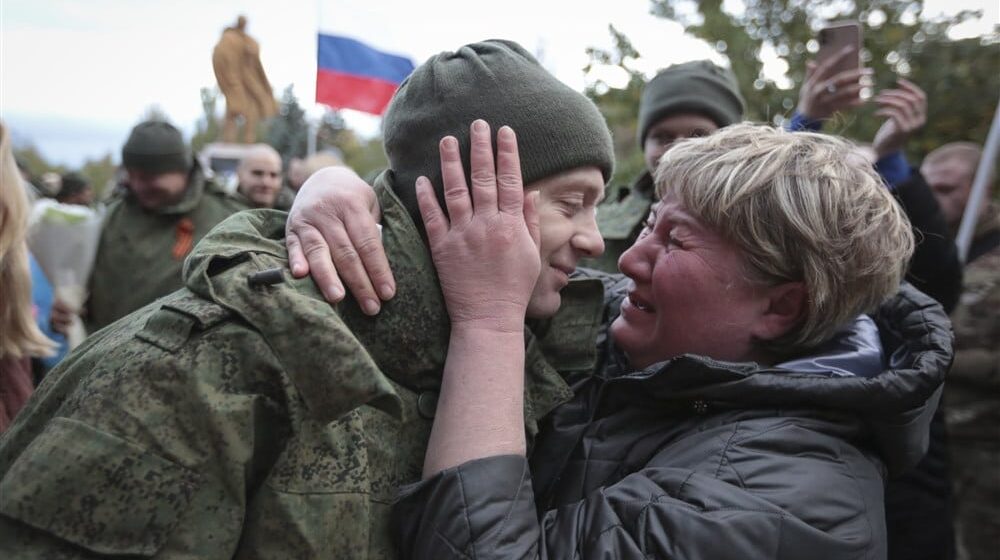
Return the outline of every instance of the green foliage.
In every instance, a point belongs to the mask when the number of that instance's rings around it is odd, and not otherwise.
[[[305,157],[307,150],[309,128],[305,116],[305,112],[300,105],[291,84],[283,92],[279,105],[279,114],[272,119],[265,138],[265,142],[272,146],[282,155],[282,159],[286,162],[294,157]]]
[[[207,144],[214,142],[219,139],[220,128],[216,114],[216,109],[218,100],[220,93],[217,87],[203,87],[200,91],[200,95],[203,111],[203,116],[196,124],[195,132],[191,139],[191,148],[196,153],[200,152]]]
[[[739,8],[729,12],[731,3],[720,0],[651,0],[652,14],[679,21],[693,35],[704,40],[728,57],[748,106],[747,117],[752,120],[780,123],[794,112],[807,61],[816,55],[815,33],[828,22],[854,19],[862,22],[864,37],[863,60],[875,73],[874,90],[892,87],[897,75],[906,77],[927,91],[929,102],[928,124],[908,145],[911,155],[918,159],[940,144],[958,140],[984,141],[997,104],[1000,87],[1000,31],[980,38],[953,41],[946,36],[949,29],[975,15],[965,11],[948,18],[930,19],[923,17],[923,0],[839,0],[821,3],[804,0],[745,0]],[[614,90],[598,82],[587,91],[606,115],[616,137],[616,150],[622,164],[615,179],[630,177],[623,172],[634,167],[638,150],[632,137],[622,136],[631,127],[634,131],[642,75],[629,67],[627,61],[641,56],[623,36],[612,28],[615,49],[611,52],[590,49],[591,63],[619,65],[631,74],[632,80],[624,90]],[[826,130],[868,143],[882,122],[870,104],[850,114],[837,116]],[[787,80],[771,80],[764,75],[761,52],[771,48],[788,67]]]
[[[615,44],[613,52],[594,48],[586,49],[591,61],[583,71],[589,72],[595,64],[617,66],[629,74],[629,81],[625,88],[612,88],[602,81],[598,81],[589,85],[584,93],[593,100],[607,120],[612,133],[616,158],[616,168],[610,185],[620,185],[628,183],[642,172],[645,166],[641,151],[636,148],[637,128],[637,113],[640,99],[645,80],[642,74],[629,66],[628,60],[638,58],[639,54],[628,39],[613,26],[608,26]]]

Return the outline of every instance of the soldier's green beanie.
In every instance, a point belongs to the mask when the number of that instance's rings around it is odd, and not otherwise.
[[[657,74],[644,88],[639,109],[638,141],[641,150],[650,128],[663,118],[675,113],[699,113],[709,118],[721,128],[743,120],[744,102],[733,74],[727,69],[722,68],[707,60],[702,60],[673,65]]]
[[[122,165],[127,169],[138,169],[153,173],[162,173],[178,171],[186,172],[191,168],[192,162],[188,149],[179,130],[167,122],[157,121],[146,121],[134,126],[122,150]]]
[[[511,41],[489,40],[436,55],[420,66],[402,83],[392,99],[383,120],[384,145],[396,192],[420,228],[421,222],[415,194],[415,180],[423,174],[432,181],[443,207],[443,190],[440,171],[439,140],[449,134],[458,138],[467,177],[469,173],[469,127],[474,120],[481,118],[490,124],[493,134],[503,125],[509,125],[517,135],[523,179],[525,185],[577,167],[594,166],[600,168],[606,183],[612,175],[614,156],[611,136],[603,116],[588,98],[564,84],[547,71],[521,46]]]

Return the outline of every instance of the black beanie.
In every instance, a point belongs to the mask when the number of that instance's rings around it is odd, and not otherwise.
[[[147,121],[134,126],[122,150],[122,165],[127,169],[138,169],[154,173],[163,173],[176,171],[185,172],[190,170],[192,163],[187,147],[179,130],[171,124],[161,121]]]
[[[614,156],[611,136],[603,116],[588,98],[564,84],[547,71],[521,46],[511,41],[490,40],[464,46],[453,52],[440,52],[421,65],[403,82],[391,101],[383,120],[384,143],[395,191],[419,227],[422,223],[416,201],[415,180],[422,175],[430,179],[444,209],[438,141],[450,134],[458,139],[467,178],[469,174],[469,127],[474,120],[483,119],[490,125],[493,137],[501,126],[510,126],[517,136],[524,185],[582,166],[598,166],[606,183],[612,175]]]
[[[698,113],[710,118],[720,128],[742,121],[745,107],[734,76],[728,69],[722,68],[707,60],[702,60],[673,65],[658,73],[644,88],[639,109],[638,141],[641,150],[650,128],[663,118],[675,113]]]

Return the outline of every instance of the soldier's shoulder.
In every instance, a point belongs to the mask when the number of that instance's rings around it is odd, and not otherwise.
[[[623,240],[631,237],[647,216],[653,201],[642,193],[626,187],[620,187],[615,196],[606,200],[597,209],[597,222],[599,230],[605,239],[616,240]]]

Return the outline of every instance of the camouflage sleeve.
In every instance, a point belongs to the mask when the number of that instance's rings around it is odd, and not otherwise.
[[[105,330],[100,342],[85,348],[48,379],[24,414],[0,444],[0,558],[84,558],[114,556],[230,558],[239,542],[249,497],[276,459],[288,430],[290,388],[265,342],[253,331],[230,321],[211,326],[174,309],[149,307],[130,323]]]
[[[965,268],[965,286],[959,304],[952,317],[956,349],[954,361],[949,374],[949,379],[974,387],[995,391],[1000,389],[1000,247],[980,257]]]

